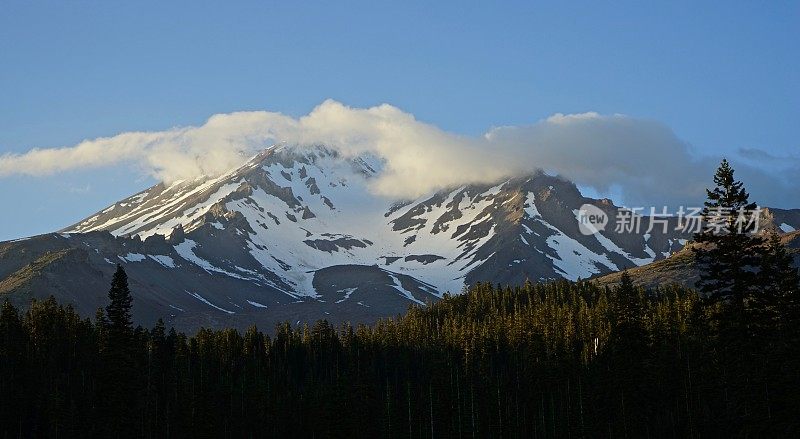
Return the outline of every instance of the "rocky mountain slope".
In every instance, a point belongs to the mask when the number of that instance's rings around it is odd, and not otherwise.
[[[679,284],[693,289],[700,276],[694,264],[694,255],[689,244],[683,249],[669,257],[643,266],[631,268],[628,272],[635,283],[648,288],[654,288],[659,285]],[[800,267],[800,231],[792,231],[782,235],[781,240],[788,248],[790,253],[794,256],[795,266]],[[597,276],[591,280],[602,285],[614,285],[619,283],[622,272],[616,272],[604,275]]]
[[[373,156],[345,157],[323,146],[309,147],[277,146],[266,150],[223,176],[157,185],[117,203],[60,232],[0,244],[0,294],[22,305],[31,299],[52,294],[89,316],[104,303],[108,283],[115,264],[123,264],[130,277],[135,301],[135,319],[147,325],[160,317],[180,329],[193,330],[200,326],[247,326],[254,323],[268,330],[275,322],[287,320],[294,323],[324,318],[334,321],[368,321],[402,312],[408,305],[425,303],[477,281],[515,283],[562,278],[586,278],[659,261],[681,249],[690,236],[676,229],[676,218],[665,218],[667,232],[658,227],[648,233],[646,223],[637,233],[614,233],[620,210],[609,201],[585,198],[571,182],[541,172],[484,185],[470,185],[444,190],[412,200],[390,200],[370,192],[370,184],[383,170],[384,162]],[[578,211],[583,204],[591,204],[607,215],[610,223],[602,234],[586,235],[579,230]],[[800,226],[799,212],[774,210],[769,222],[787,231]]]

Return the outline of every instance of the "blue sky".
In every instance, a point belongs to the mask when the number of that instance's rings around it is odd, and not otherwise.
[[[22,154],[33,148],[72,146],[80,141],[130,131],[158,131],[177,126],[202,125],[212,114],[246,110],[270,110],[301,117],[328,98],[359,109],[387,102],[446,131],[475,137],[495,126],[532,124],[555,113],[620,113],[666,125],[699,156],[734,156],[744,149],[769,153],[757,166],[782,166],[798,157],[797,132],[800,120],[800,63],[796,45],[800,38],[800,2],[660,2],[646,5],[641,2],[491,2],[475,6],[457,2],[280,2],[3,2],[0,6],[0,154]],[[120,164],[108,167],[75,169],[46,176],[0,176],[0,240],[55,230],[156,182],[134,166]]]

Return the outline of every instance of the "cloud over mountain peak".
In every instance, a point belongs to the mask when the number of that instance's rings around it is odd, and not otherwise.
[[[604,115],[593,112],[574,114],[556,114],[529,125],[495,127],[482,136],[470,137],[445,131],[391,105],[385,104],[369,108],[354,108],[327,99],[306,115],[296,118],[276,112],[252,111],[213,115],[201,126],[181,127],[151,132],[128,132],[109,137],[86,140],[74,146],[31,150],[25,153],[0,155],[0,175],[45,175],[69,170],[127,163],[140,167],[144,173],[166,182],[224,173],[242,163],[251,155],[275,143],[306,145],[323,144],[347,156],[371,153],[385,160],[384,170],[371,186],[374,192],[391,197],[414,197],[436,189],[472,183],[484,183],[529,172],[538,168],[561,174],[579,184],[604,192],[613,187],[620,189],[627,203],[686,203],[700,198],[715,160],[692,157],[687,145],[662,123],[618,114]],[[757,181],[772,184],[766,175],[750,168]]]

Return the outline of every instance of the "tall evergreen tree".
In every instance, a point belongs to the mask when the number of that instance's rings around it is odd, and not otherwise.
[[[629,273],[626,270],[621,273],[620,284],[613,290],[615,322],[616,329],[624,331],[626,336],[643,331],[644,301],[640,289],[635,286]]]
[[[757,398],[763,401],[769,415],[776,414],[780,417],[797,416],[791,412],[800,389],[800,361],[797,357],[797,352],[800,347],[800,276],[797,268],[793,266],[793,258],[777,233],[772,232],[767,239],[758,272],[760,290],[753,302],[754,314],[755,344],[759,347],[753,351],[758,359],[756,371],[749,379],[757,383],[764,390],[757,393]]]
[[[0,433],[19,432],[21,425],[21,413],[19,401],[25,394],[26,377],[25,356],[25,348],[27,344],[27,337],[19,313],[6,299],[0,309],[0,426],[7,426],[4,428],[0,427]]]
[[[757,232],[759,215],[755,203],[751,202],[742,182],[735,179],[733,167],[724,159],[714,175],[715,188],[707,191],[704,213],[705,229],[694,237],[697,245],[693,248],[700,275],[697,285],[705,295],[712,311],[715,342],[719,357],[722,389],[726,397],[726,409],[722,421],[737,430],[745,431],[758,423],[759,418],[770,415],[772,403],[767,379],[770,368],[764,361],[754,361],[753,357],[766,360],[769,337],[765,337],[764,326],[760,323],[765,313],[759,271],[764,255],[764,240]]]
[[[703,217],[706,227],[693,237],[697,245],[693,249],[700,272],[700,279],[697,285],[699,289],[713,299],[728,299],[735,307],[743,308],[747,300],[753,293],[757,283],[755,273],[759,263],[761,247],[763,239],[756,235],[756,223],[748,221],[756,208],[756,204],[749,201],[749,196],[742,182],[735,179],[734,170],[724,158],[713,177],[715,187],[707,191],[707,200],[704,204]]]
[[[612,324],[610,338],[610,368],[613,372],[612,377],[615,392],[617,396],[615,403],[620,409],[621,417],[617,420],[622,427],[623,435],[627,435],[628,416],[644,417],[642,397],[648,393],[642,387],[642,378],[645,374],[647,357],[647,334],[644,322],[645,318],[645,298],[643,290],[637,287],[627,271],[623,271],[620,282],[612,291]]]
[[[800,316],[800,275],[797,268],[793,266],[793,258],[781,240],[779,235],[773,232],[767,239],[759,267],[758,276],[758,282],[760,290],[755,300],[755,304],[761,313],[761,323],[768,329],[776,329],[782,331],[787,335],[792,334],[797,327]]]
[[[109,343],[120,345],[127,343],[132,334],[133,328],[131,313],[132,303],[132,297],[129,288],[127,274],[119,263],[113,276],[111,286],[108,295],[110,302],[106,308],[106,312],[108,323],[108,328]]]
[[[136,392],[135,367],[134,334],[131,314],[132,298],[128,285],[128,278],[122,266],[118,264],[112,280],[108,295],[110,302],[106,309],[106,318],[97,322],[106,325],[103,329],[105,345],[103,350],[104,366],[101,382],[102,396],[104,400],[101,404],[101,429],[106,433],[131,432],[131,424],[136,421],[133,413]]]

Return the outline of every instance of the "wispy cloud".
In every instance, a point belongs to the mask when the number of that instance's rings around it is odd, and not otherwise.
[[[702,197],[718,158],[697,158],[690,153],[687,145],[662,123],[621,115],[603,115],[595,113],[558,114],[526,126],[497,127],[478,137],[467,137],[444,131],[390,105],[361,109],[328,100],[303,117],[295,118],[274,112],[258,111],[214,115],[202,126],[176,128],[158,132],[133,132],[85,141],[70,147],[32,150],[23,154],[8,154],[0,157],[0,176],[19,174],[44,175],[74,169],[132,163],[148,174],[167,182],[199,176],[220,174],[238,165],[255,152],[274,143],[323,144],[336,148],[346,156],[369,152],[383,157],[386,162],[384,171],[372,186],[376,193],[394,197],[414,197],[435,189],[469,183],[492,182],[504,177],[524,174],[539,168],[562,174],[579,184],[603,192],[613,186],[620,188],[627,203],[676,204],[697,201]],[[755,179],[755,193],[779,190],[786,185],[783,177],[761,171],[757,165],[745,165],[747,174]]]
[[[86,183],[88,184],[81,186],[71,186],[68,188],[68,192],[72,194],[85,194],[91,192],[92,188],[90,184]]]

